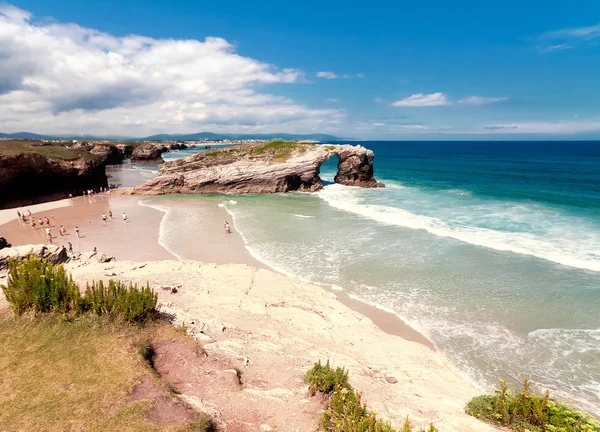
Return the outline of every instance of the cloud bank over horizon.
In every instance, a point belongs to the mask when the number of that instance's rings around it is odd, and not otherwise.
[[[303,72],[296,69],[283,69],[237,54],[233,45],[221,38],[209,37],[203,41],[191,40],[157,39],[134,35],[119,37],[73,24],[51,23],[35,23],[28,12],[6,4],[0,5],[0,131],[34,130],[49,133],[58,132],[142,135],[172,130],[183,133],[206,129],[224,132],[228,130],[262,132],[277,129],[288,131],[310,131],[326,127],[345,117],[344,111],[339,109],[312,109],[286,98],[261,91],[263,87],[274,84],[292,84],[300,81]]]

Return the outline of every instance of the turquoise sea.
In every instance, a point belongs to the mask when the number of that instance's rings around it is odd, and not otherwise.
[[[483,389],[493,389],[501,378],[515,383],[527,376],[540,385],[600,416],[600,142],[360,142],[375,152],[375,177],[387,186],[383,189],[359,189],[332,184],[337,162],[335,157],[323,166],[321,172],[327,183],[321,192],[252,196],[225,196],[222,200],[253,255],[281,272],[348,292],[351,296],[395,313],[428,337],[463,374]],[[181,158],[192,151],[183,151],[168,156]],[[181,218],[194,217],[180,211]]]

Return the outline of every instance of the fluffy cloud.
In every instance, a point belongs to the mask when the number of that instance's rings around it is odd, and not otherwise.
[[[0,3],[0,131],[30,130],[45,133],[97,133],[135,135],[158,132],[191,132],[204,128],[266,131],[271,130],[297,131],[325,124],[334,124],[346,115],[342,110],[311,109],[286,98],[260,92],[256,89],[271,84],[294,83],[300,80],[301,72],[295,69],[278,69],[271,65],[237,54],[233,46],[224,39],[211,37],[203,41],[191,40],[156,39],[134,35],[119,37],[73,24],[33,22],[29,13],[9,5]]]
[[[510,99],[507,97],[488,97],[472,96],[459,100],[458,103],[472,105],[483,105],[493,103],[502,102]]]
[[[446,96],[443,93],[439,92],[437,93],[429,94],[425,94],[419,93],[392,103],[392,106],[397,107],[426,107],[441,106],[450,105],[450,102]]]

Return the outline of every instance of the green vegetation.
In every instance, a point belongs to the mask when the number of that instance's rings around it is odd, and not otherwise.
[[[328,361],[324,367],[319,360],[305,375],[305,382],[309,384],[309,390],[312,394],[317,391],[328,397],[328,404],[321,417],[321,430],[329,432],[410,432],[414,430],[408,416],[400,430],[393,428],[390,421],[384,421],[377,417],[376,413],[369,411],[366,406],[361,400],[361,393],[353,389],[348,380],[348,372],[341,368],[332,369]],[[426,431],[420,428],[419,432],[437,432],[435,426],[431,425]]]
[[[218,150],[209,151],[202,153],[207,157],[217,157],[223,155],[228,155],[245,152],[258,155],[269,154],[275,159],[288,159],[295,150],[301,153],[305,152],[314,144],[310,143],[280,140],[275,140],[261,145],[248,145],[245,147],[235,147]]]
[[[509,390],[505,381],[501,381],[501,387],[492,395],[484,395],[473,398],[466,406],[467,413],[489,423],[500,426],[505,426],[517,431],[542,432],[600,432],[600,425],[587,414],[551,399],[548,390],[544,396],[539,396],[531,392],[530,380],[525,379],[523,391],[519,393]]]
[[[9,261],[9,275],[7,285],[1,287],[14,312],[19,315],[31,310],[34,314],[54,312],[63,315],[74,315],[92,312],[99,316],[105,316],[122,319],[128,322],[144,322],[156,312],[157,295],[148,285],[144,288],[139,289],[136,284],[127,286],[119,281],[110,280],[106,287],[102,281],[87,286],[85,294],[81,295],[79,286],[73,282],[72,277],[65,272],[62,265],[56,266],[41,259],[31,257],[21,261],[17,260]]]
[[[49,143],[51,144],[25,140],[0,140],[0,155],[11,156],[15,156],[19,154],[36,154],[53,159],[67,160],[67,161],[79,159],[91,160],[97,157],[82,149],[72,149],[63,144],[57,143]]]

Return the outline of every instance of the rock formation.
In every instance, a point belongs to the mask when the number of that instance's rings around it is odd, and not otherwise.
[[[0,250],[0,271],[7,269],[8,261],[12,259],[23,259],[29,256],[31,256],[44,259],[53,264],[61,264],[67,262],[69,259],[66,248],[56,245],[41,245],[26,245],[22,246],[5,248]]]
[[[136,187],[132,193],[147,195],[182,193],[272,193],[292,191],[317,191],[323,187],[319,172],[320,166],[334,155],[339,157],[338,171],[334,182],[346,185],[371,188],[384,186],[373,178],[373,152],[361,146],[343,145],[316,145],[307,143],[277,142],[239,146],[204,152],[182,159],[166,163],[161,166],[159,176]]]
[[[90,154],[98,156],[106,165],[114,165],[121,164],[124,158],[122,153],[116,145],[110,144],[97,144],[90,150]]]
[[[16,206],[67,197],[69,193],[76,195],[83,190],[108,186],[104,161],[99,158],[88,153],[73,153],[66,158],[49,156],[42,154],[27,152],[12,152],[0,153],[0,208],[8,208]]]
[[[121,153],[122,159],[127,159],[132,157],[132,154],[135,147],[133,145],[129,144],[120,143],[115,145],[120,153]]]
[[[0,237],[0,250],[2,249],[11,247],[11,245],[4,237]]]
[[[131,156],[132,160],[143,161],[162,161],[161,154],[171,150],[180,150],[188,148],[185,144],[173,142],[148,142],[136,147],[133,151]]]

